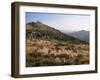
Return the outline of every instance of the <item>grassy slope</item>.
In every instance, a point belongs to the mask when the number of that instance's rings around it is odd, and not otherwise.
[[[33,23],[35,22],[27,24],[27,30],[41,32],[39,33],[44,34],[50,38],[48,39],[44,39],[40,38],[29,40],[31,39],[27,38],[26,43],[26,65],[27,67],[38,66],[49,66],[66,65],[73,65],[84,64],[88,64],[89,62],[89,45],[86,43],[77,39],[64,34],[57,30],[48,26],[48,25],[43,24],[38,22],[39,23]]]
[[[87,43],[76,38],[70,36],[61,32],[60,31],[53,28],[49,26],[39,22],[34,23],[36,22],[31,22],[33,23],[28,23],[27,26],[31,26],[31,29],[32,31],[41,32],[39,33],[43,34],[47,36],[51,39],[55,39],[69,42],[73,43],[77,43],[75,44],[80,43]],[[27,31],[29,30],[30,31],[28,28]]]

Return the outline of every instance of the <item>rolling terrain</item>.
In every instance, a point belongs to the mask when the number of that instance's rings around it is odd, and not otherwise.
[[[38,21],[37,22],[33,22],[29,23],[26,24],[26,67],[30,67],[43,66],[50,66],[67,65],[74,65],[85,64],[89,64],[89,46],[88,42],[82,41],[78,39],[63,33],[60,31],[47,25],[42,23],[43,22]]]
[[[89,35],[90,35],[89,31],[83,30],[79,30],[81,31],[73,31],[75,32],[71,31],[73,32],[62,31],[62,32],[68,35],[79,39],[83,41],[89,42]],[[68,33],[66,33],[66,32],[67,32]]]

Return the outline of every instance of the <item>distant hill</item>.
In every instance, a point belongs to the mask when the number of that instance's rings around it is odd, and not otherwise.
[[[69,33],[66,33],[71,36],[79,39],[83,41],[89,42],[89,31],[82,30],[78,31]]]
[[[26,36],[27,38],[31,37],[35,38],[33,37],[38,38],[52,39],[60,40],[69,42],[74,43],[84,43],[84,41],[82,41],[74,37],[71,36],[73,35],[70,36],[66,34],[65,34],[58,30],[47,25],[42,23],[43,22],[38,21],[37,22],[33,22],[29,23],[26,24]]]

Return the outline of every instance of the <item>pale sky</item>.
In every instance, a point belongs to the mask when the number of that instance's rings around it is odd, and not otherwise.
[[[79,14],[81,15],[77,14],[79,15],[75,14],[59,14],[45,13],[40,13],[26,12],[26,23],[39,21],[52,27],[56,29],[61,30],[74,31],[85,30],[89,31],[90,23],[90,16],[88,15],[83,15]]]

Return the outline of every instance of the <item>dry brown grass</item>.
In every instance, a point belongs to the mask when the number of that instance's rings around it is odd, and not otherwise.
[[[87,44],[71,44],[64,42],[59,42],[58,44],[58,41],[53,41],[45,40],[33,39],[32,41],[28,40],[26,40],[26,53],[29,54],[39,53],[42,55],[39,57],[44,56],[48,56],[48,58],[52,56],[55,57],[55,65],[57,62],[57,60],[59,64],[61,62],[60,57],[62,57],[62,56],[66,59],[68,56],[71,60],[72,59],[72,62],[71,62],[68,64],[72,64],[72,63],[75,64],[75,60],[73,60],[75,58],[77,58],[76,62],[77,64],[80,60],[81,62],[78,64],[88,64],[89,62],[89,45]],[[42,62],[42,60],[40,65],[41,67]],[[31,62],[34,63],[36,62]],[[67,64],[66,61],[65,63]],[[78,59],[78,62],[77,61]]]

